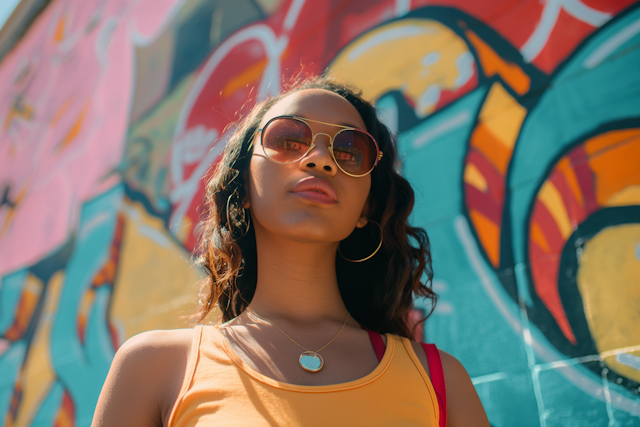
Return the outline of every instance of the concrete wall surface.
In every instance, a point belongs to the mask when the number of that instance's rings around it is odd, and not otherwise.
[[[493,426],[640,426],[640,4],[629,0],[150,0],[51,0],[0,62],[0,424],[6,426],[88,426],[115,351],[128,338],[145,330],[186,327],[181,315],[191,313],[200,273],[191,264],[205,174],[218,157],[236,113],[279,91],[284,78],[325,73],[360,87],[398,137],[402,173],[413,184],[418,198],[411,221],[429,231],[439,304],[420,334],[457,357],[468,370]],[[426,310],[424,301],[416,300],[416,311]]]

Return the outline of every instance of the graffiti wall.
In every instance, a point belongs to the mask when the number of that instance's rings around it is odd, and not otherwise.
[[[423,337],[458,357],[468,370],[493,426],[640,426],[640,5],[630,0],[429,0],[137,0],[52,0],[0,64],[0,419],[2,426],[88,426],[114,351],[129,337],[149,329],[184,327],[193,306],[199,273],[190,263],[203,196],[203,175],[217,159],[239,113],[278,90],[292,76],[325,74],[360,87],[398,138],[402,172],[416,188],[417,200],[412,223],[427,228],[432,244],[438,306],[422,331]],[[427,310],[422,300],[416,300],[416,310]]]

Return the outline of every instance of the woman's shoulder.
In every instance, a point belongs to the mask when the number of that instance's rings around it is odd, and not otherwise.
[[[446,394],[447,422],[449,426],[468,425],[476,425],[489,426],[484,410],[476,392],[475,388],[469,375],[460,361],[455,357],[444,350],[438,349],[445,384]],[[432,378],[432,371],[436,366],[429,366],[429,361],[422,343],[414,341],[411,341],[413,349],[425,370]]]
[[[156,353],[166,353],[185,351],[189,351],[191,346],[194,332],[192,327],[187,329],[157,330],[146,331],[133,336],[125,341],[122,346],[118,349],[118,353],[124,353],[128,356],[149,353],[155,353],[161,355]]]
[[[467,372],[459,360],[452,355],[445,351],[437,348],[440,357],[442,368],[445,378],[452,377],[452,380],[461,376],[468,376]],[[410,340],[411,345],[418,359],[429,376],[431,376],[431,370],[433,367],[429,367],[429,360],[424,347],[424,343],[419,342],[414,340]]]
[[[187,363],[190,355],[193,339],[194,329],[188,329],[160,330],[151,330],[140,333],[130,338],[118,349],[114,362],[130,365],[135,368],[140,368],[142,373],[152,371],[152,367],[164,365],[163,373],[167,371],[167,366],[179,366],[181,362]]]
[[[153,330],[140,333],[130,338],[118,349],[113,363],[124,372],[130,372],[131,377],[144,382],[170,388],[180,388],[191,354],[194,329],[177,329],[173,330]],[[158,372],[164,373],[159,377]]]
[[[194,329],[176,329],[174,330],[153,330],[140,333],[126,340],[118,350],[113,362],[122,366],[129,366],[135,369],[142,369],[139,373],[143,374],[155,365],[175,366],[172,364],[168,365],[167,363],[178,362],[182,360],[186,362],[189,358]]]
[[[190,355],[194,329],[178,329],[176,330],[156,330],[144,332],[131,337],[117,350],[101,393],[93,425],[163,425],[180,391]]]

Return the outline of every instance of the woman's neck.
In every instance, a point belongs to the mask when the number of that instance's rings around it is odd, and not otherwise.
[[[251,308],[259,314],[302,323],[312,323],[322,320],[344,319],[348,312],[339,292],[335,267],[335,260],[337,245],[329,243],[312,243],[295,241],[279,236],[270,235],[257,238],[258,274],[256,291],[251,302]]]

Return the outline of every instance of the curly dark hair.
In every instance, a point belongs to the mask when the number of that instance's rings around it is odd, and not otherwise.
[[[314,88],[328,90],[343,97],[357,109],[368,129],[377,141],[384,156],[371,173],[370,208],[370,219],[379,224],[382,230],[383,243],[381,248],[370,260],[360,263],[347,262],[340,256],[336,256],[336,270],[339,289],[344,302],[352,317],[366,327],[380,333],[392,333],[412,339],[415,326],[430,316],[438,296],[431,290],[432,270],[429,240],[425,230],[408,224],[408,219],[414,204],[414,193],[409,183],[396,171],[397,147],[387,127],[379,120],[375,107],[363,99],[359,91],[324,77],[296,81],[278,95],[260,102],[238,123],[226,147],[221,161],[216,165],[206,187],[205,206],[198,239],[199,263],[207,272],[207,276],[201,283],[199,307],[192,317],[199,323],[217,306],[221,311],[224,322],[243,312],[253,298],[257,280],[257,251],[254,231],[248,222],[249,215],[242,206],[245,195],[245,172],[249,167],[252,143],[259,125],[266,112],[281,99],[294,92]],[[340,244],[343,254],[351,247],[376,248],[380,240],[379,227],[372,226],[358,229]],[[432,301],[431,311],[422,319],[417,322],[410,317],[414,297],[426,297]]]

